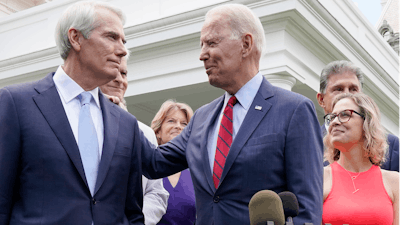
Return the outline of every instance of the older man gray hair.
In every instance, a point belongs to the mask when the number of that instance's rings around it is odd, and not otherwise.
[[[296,224],[312,223],[317,224],[321,223],[322,209],[322,137],[312,101],[298,94],[271,85],[259,71],[260,59],[265,45],[264,30],[260,20],[250,8],[239,4],[228,4],[215,7],[206,14],[200,37],[201,50],[199,58],[203,63],[210,84],[225,91],[223,95],[197,110],[187,126],[178,136],[155,150],[145,145],[142,153],[144,174],[152,178],[167,176],[188,168],[190,169],[196,197],[196,224],[202,225],[219,224],[241,225],[250,223],[249,210],[249,202],[254,194],[262,190],[271,190],[277,193],[287,191],[294,193],[299,201],[299,214],[294,220]]]
[[[142,188],[140,149],[141,143],[133,140],[139,140],[141,135],[137,121],[133,116],[111,103],[99,90],[98,86],[105,84],[118,76],[121,60],[127,53],[124,45],[125,39],[123,26],[125,17],[121,10],[108,3],[97,1],[79,1],[67,8],[61,16],[56,31],[56,42],[64,63],[54,72],[48,74],[43,79],[30,83],[8,86],[0,90],[0,183],[0,224],[9,225],[36,224],[46,225],[63,224],[86,225],[131,225],[144,223],[142,208],[143,201]]]

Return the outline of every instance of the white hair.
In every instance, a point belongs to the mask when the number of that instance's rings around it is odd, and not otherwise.
[[[206,18],[212,14],[217,12],[222,13],[227,16],[228,21],[229,19],[232,34],[230,39],[240,39],[246,33],[251,33],[257,50],[261,56],[265,49],[265,45],[266,41],[265,39],[264,30],[260,20],[254,12],[246,6],[241,4],[227,4],[225,5],[221,5],[214,8],[207,12]]]
[[[120,19],[123,25],[125,24],[125,15],[122,10],[106,2],[96,1],[82,1],[74,4],[68,7],[63,13],[59,19],[56,27],[55,38],[56,44],[62,59],[65,60],[67,59],[69,52],[71,48],[71,44],[68,37],[68,31],[70,28],[74,28],[80,32],[81,32],[84,38],[88,39],[92,31],[96,28],[102,24],[97,20],[96,9],[103,8],[108,10],[116,14]]]

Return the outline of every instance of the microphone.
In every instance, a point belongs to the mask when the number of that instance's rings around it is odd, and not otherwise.
[[[249,207],[250,225],[264,225],[268,224],[283,225],[285,224],[285,218],[283,210],[282,202],[279,196],[275,192],[268,190],[262,190],[253,195],[249,203]]]
[[[278,194],[282,201],[284,212],[285,216],[287,220],[286,225],[294,225],[293,220],[292,218],[297,216],[299,213],[299,207],[297,198],[292,192],[286,191]]]

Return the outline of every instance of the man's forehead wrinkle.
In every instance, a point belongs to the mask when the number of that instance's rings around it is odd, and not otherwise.
[[[201,37],[201,41],[204,41],[205,42],[210,40],[214,38],[215,38],[215,32],[212,32],[212,30],[209,30],[206,32],[203,31]]]

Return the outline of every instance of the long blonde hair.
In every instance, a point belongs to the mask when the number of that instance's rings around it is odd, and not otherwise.
[[[386,133],[380,122],[380,111],[373,99],[366,95],[362,93],[351,94],[349,93],[345,93],[337,96],[333,103],[333,109],[339,100],[346,99],[346,98],[351,99],[359,106],[360,112],[365,118],[363,125],[363,137],[364,141],[363,148],[366,158],[367,156],[373,165],[381,166],[385,162],[388,145],[386,141]],[[334,148],[333,144],[331,141],[331,136],[328,132],[324,139],[325,152],[324,155],[325,159],[332,163],[340,158],[340,151]]]

